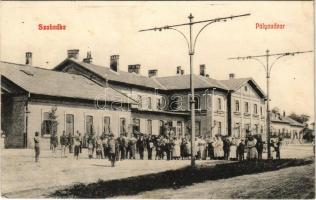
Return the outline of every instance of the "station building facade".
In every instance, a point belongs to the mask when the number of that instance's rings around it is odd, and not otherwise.
[[[44,140],[43,145],[48,146],[51,131],[49,127],[56,127],[55,131],[59,135],[64,131],[68,134],[73,134],[77,131],[84,134],[94,133],[99,134],[111,131],[116,137],[123,133],[129,136],[133,133],[140,133],[158,135],[167,130],[172,130],[175,136],[189,137],[190,129],[190,76],[184,74],[179,66],[174,76],[159,77],[156,69],[149,70],[148,76],[140,75],[141,66],[138,64],[128,65],[128,72],[120,70],[119,55],[111,55],[109,64],[105,66],[97,65],[92,62],[91,54],[88,53],[86,58],[79,60],[79,50],[69,50],[66,59],[51,70],[31,66],[32,54],[27,54],[27,64],[18,64],[6,62],[1,62],[1,129],[6,135],[6,148],[31,148],[33,144],[33,138],[35,131],[39,131]],[[245,136],[248,131],[265,136],[266,130],[265,95],[255,81],[251,78],[235,78],[232,73],[227,80],[216,80],[205,74],[205,65],[200,65],[200,75],[193,75],[195,90],[196,136],[203,136],[228,135],[240,138]]]

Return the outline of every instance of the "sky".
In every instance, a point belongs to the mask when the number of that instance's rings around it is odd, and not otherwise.
[[[25,52],[29,51],[33,53],[33,65],[45,68],[52,68],[63,61],[66,57],[68,49],[80,49],[80,60],[85,57],[87,51],[92,51],[93,63],[109,67],[110,55],[120,54],[120,69],[127,71],[128,64],[141,64],[141,73],[146,76],[149,69],[158,69],[158,76],[168,76],[175,75],[177,66],[181,66],[185,70],[185,74],[189,74],[189,60],[188,51],[185,41],[181,35],[172,30],[143,32],[137,32],[141,29],[188,22],[188,16],[191,12],[196,21],[249,13],[249,16],[212,24],[202,31],[197,41],[193,61],[194,73],[199,74],[199,64],[205,64],[207,74],[216,79],[227,79],[229,73],[234,73],[236,78],[251,77],[266,91],[266,82],[264,68],[254,60],[228,60],[229,57],[256,55],[263,55],[268,48],[273,53],[314,50],[313,1],[253,2],[249,1],[227,2],[183,2],[78,2],[74,1],[64,2],[1,2],[0,6],[0,57],[2,61],[25,63]],[[309,114],[314,120],[314,53],[308,53],[279,59],[272,68],[270,86],[271,107],[277,107],[288,114],[292,112],[299,114]],[[39,24],[59,24],[66,25],[66,30],[58,31],[42,31],[37,29]],[[272,23],[285,24],[284,29],[270,30],[256,29],[256,23]],[[202,25],[193,25],[193,35],[197,34]],[[178,29],[189,35],[188,27],[182,27]]]

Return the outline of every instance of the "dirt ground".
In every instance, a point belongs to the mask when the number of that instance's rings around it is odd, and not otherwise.
[[[243,199],[247,198],[256,199],[279,199],[277,198],[286,199],[294,199],[298,198],[303,199],[315,199],[315,176],[314,172],[315,170],[314,163],[310,165],[287,168],[271,172],[260,173],[255,175],[245,175],[227,179],[223,179],[215,181],[208,181],[178,189],[164,189],[145,192],[132,196],[124,196],[116,197],[114,198],[135,199],[144,198],[146,199],[150,198],[157,199],[188,199],[192,198],[205,199],[232,199],[230,198]]]
[[[41,151],[40,163],[34,163],[33,150],[17,149],[1,149],[1,194],[7,197],[45,197],[46,194],[60,188],[78,183],[92,183],[100,180],[107,180],[118,179],[152,173],[181,168],[190,164],[190,160],[169,161],[151,160],[153,161],[143,160],[129,160],[118,162],[115,168],[110,167],[110,162],[106,160],[101,160],[93,159],[89,160],[86,152],[82,153],[79,160],[75,160],[71,154],[66,158],[60,158],[59,152],[55,155],[48,151]],[[313,155],[311,146],[305,145],[291,145],[283,148],[282,157],[293,158],[301,158]],[[226,162],[228,161],[199,161],[198,164],[207,163],[211,165]],[[248,182],[240,179],[241,191],[246,191],[243,185]],[[223,182],[223,188],[226,180],[219,180]],[[173,191],[168,191],[176,194],[179,192]],[[212,181],[212,185],[218,181]],[[236,183],[231,186],[237,185]],[[188,198],[188,196],[183,196]]]

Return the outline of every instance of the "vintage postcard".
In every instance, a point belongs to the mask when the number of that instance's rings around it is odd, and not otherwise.
[[[315,186],[314,43],[314,1],[304,1],[127,1],[2,1],[0,5],[1,142],[1,198],[72,198],[175,199],[315,199]]]

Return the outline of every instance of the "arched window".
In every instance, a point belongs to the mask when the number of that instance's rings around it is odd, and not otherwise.
[[[162,135],[164,131],[164,122],[165,121],[161,120],[159,122],[159,134]]]
[[[257,114],[258,112],[257,108],[257,104],[254,104],[254,113]]]
[[[199,96],[195,96],[194,98],[195,104],[195,109],[198,110],[200,109],[200,97]]]
[[[217,106],[218,110],[222,110],[222,99],[221,98],[217,98]]]
[[[182,126],[182,122],[181,121],[177,121],[177,127],[176,132],[177,136],[183,136]]]
[[[248,102],[245,102],[245,113],[249,113],[249,106]]]
[[[239,100],[236,100],[235,103],[235,111],[238,112],[239,112]]]

